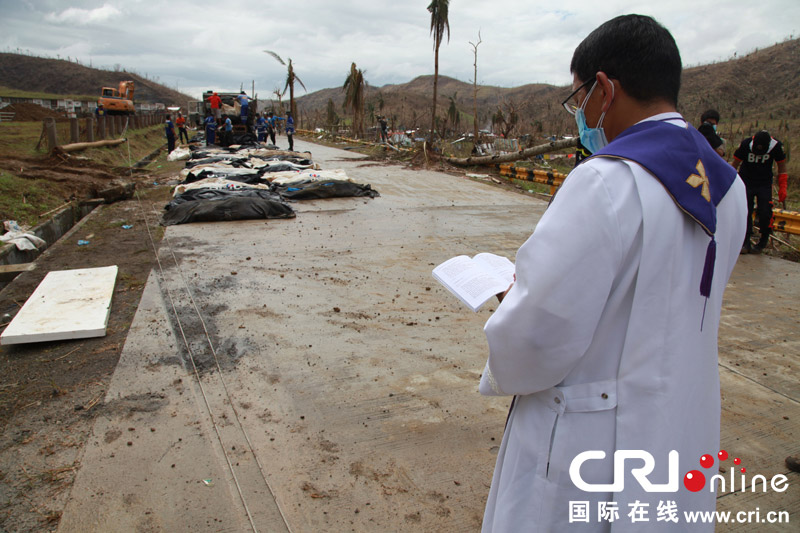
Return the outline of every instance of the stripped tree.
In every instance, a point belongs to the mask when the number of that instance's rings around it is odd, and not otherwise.
[[[284,91],[281,90],[280,87],[276,86],[273,91],[273,94],[275,94],[278,100],[278,109],[273,111],[279,116],[283,116],[283,104],[282,99],[284,95]]]
[[[455,131],[459,128],[460,122],[460,112],[457,106],[457,91],[451,96],[449,96],[449,106],[447,112],[447,117],[449,124],[453,129],[453,134],[457,136],[457,132]]]
[[[430,32],[434,40],[435,64],[433,88],[433,102],[432,109],[431,130],[429,140],[433,144],[436,125],[436,114],[438,83],[439,59],[439,49],[446,30],[449,43],[450,33],[448,14],[449,4],[449,0],[432,0],[427,9],[431,14],[431,19]]]
[[[501,136],[508,138],[516,126],[519,120],[519,112],[517,104],[512,100],[504,100],[498,108],[496,113],[492,117],[492,124],[499,128]]]
[[[288,66],[284,61],[277,53],[265,49],[264,52],[270,55],[284,66],[287,66],[287,74],[285,86],[283,90],[284,95],[288,87],[290,98],[290,109],[292,116],[296,118],[298,116],[294,97],[294,83],[297,82],[307,91],[305,86],[301,79],[297,77],[293,69],[292,59],[288,57]]]
[[[474,114],[473,119],[473,141],[477,146],[478,142],[478,123],[477,100],[477,94],[478,90],[477,83],[477,52],[478,47],[482,42],[481,35],[479,30],[477,43],[468,42],[473,47],[474,59],[474,68],[473,91],[473,110]]]
[[[364,102],[366,90],[366,83],[363,70],[357,68],[356,64],[354,61],[343,85],[342,89],[345,93],[344,106],[345,110],[349,108],[353,111],[353,126],[356,136],[361,136],[363,133],[363,120]]]
[[[328,129],[330,133],[334,134],[338,133],[337,128],[339,121],[339,117],[336,112],[336,108],[333,100],[329,97],[326,107],[326,122]]]

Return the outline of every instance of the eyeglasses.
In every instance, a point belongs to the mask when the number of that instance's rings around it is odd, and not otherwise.
[[[581,85],[570,94],[562,103],[562,105],[566,111],[574,116],[579,106],[574,103],[574,98],[579,91],[583,89],[596,82],[596,79],[592,78]]]

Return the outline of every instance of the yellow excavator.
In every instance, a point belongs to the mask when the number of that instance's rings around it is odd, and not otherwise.
[[[120,81],[118,89],[107,87],[102,88],[101,96],[98,100],[98,106],[102,105],[106,114],[113,115],[131,115],[135,113],[133,101],[134,93],[134,81]]]

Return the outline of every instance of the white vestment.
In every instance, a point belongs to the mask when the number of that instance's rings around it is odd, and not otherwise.
[[[684,488],[684,475],[691,470],[703,471],[707,480],[717,472],[718,461],[711,470],[700,467],[699,458],[707,453],[716,459],[719,450],[720,406],[717,336],[723,292],[744,240],[746,213],[744,185],[738,177],[717,207],[716,260],[710,297],[707,301],[698,291],[710,236],[677,206],[663,185],[639,165],[630,161],[596,158],[584,162],[570,173],[554,200],[516,256],[516,282],[485,326],[490,355],[479,388],[483,395],[517,395],[502,440],[484,516],[483,532],[642,531],[713,531],[713,524],[695,525],[686,523],[684,512],[715,509],[715,495],[707,486],[696,494]],[[668,454],[673,449],[679,453],[677,492],[646,492],[630,473],[644,461],[631,459],[625,464],[624,491],[596,492],[580,491],[570,479],[570,464],[579,453],[589,450],[604,450],[606,459],[584,461],[579,476],[588,484],[611,484],[615,450],[643,450],[654,457],[655,467],[648,480],[662,485],[668,482]],[[569,502],[588,502],[588,522],[576,521]],[[616,506],[618,517],[613,521],[603,520],[598,506]]]

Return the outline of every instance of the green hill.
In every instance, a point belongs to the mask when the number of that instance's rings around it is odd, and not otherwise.
[[[118,87],[119,81],[135,80],[135,101],[139,102],[186,105],[187,101],[197,99],[125,70],[111,71],[93,68],[65,60],[44,58],[0,52],[0,96],[13,96],[39,98],[55,95],[71,96],[75,99],[98,98],[102,86]]]

